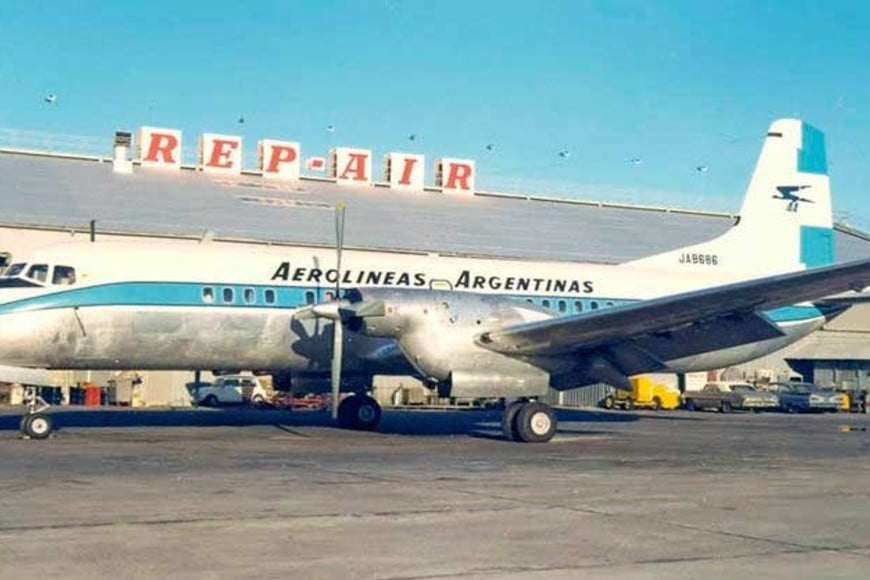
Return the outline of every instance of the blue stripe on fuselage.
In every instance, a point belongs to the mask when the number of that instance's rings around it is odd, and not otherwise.
[[[15,312],[64,308],[107,306],[191,307],[284,308],[296,308],[305,305],[313,297],[318,301],[323,300],[324,288],[207,283],[143,282],[119,282],[51,292],[0,304],[0,314]],[[827,311],[824,307],[810,306],[788,306],[765,312],[772,322],[783,323],[804,321],[825,316]],[[550,310],[557,314],[558,302],[581,300],[576,297],[560,295],[530,297],[509,295],[505,297],[524,301],[533,297],[538,304],[544,300],[550,300]],[[584,296],[583,302],[596,301],[604,308],[636,302],[633,300],[613,300],[614,305],[610,306],[610,300]],[[215,299],[210,303],[203,300],[203,288],[212,288]],[[234,301],[229,302],[222,301],[224,289],[232,289]],[[267,303],[265,297],[267,290],[275,291],[275,303]],[[245,290],[254,290],[253,300],[245,302]],[[587,310],[587,314],[602,310]]]

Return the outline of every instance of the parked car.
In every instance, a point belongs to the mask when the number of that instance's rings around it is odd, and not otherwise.
[[[224,375],[218,377],[214,383],[202,385],[194,391],[194,400],[197,405],[206,406],[215,406],[233,404],[244,404],[261,405],[267,402],[268,394],[255,375]]]
[[[779,398],[781,410],[791,413],[816,411],[821,412],[836,412],[844,405],[843,394],[830,389],[823,389],[811,383],[796,383],[773,383],[767,386],[769,390],[776,393]]]
[[[724,413],[737,409],[750,410],[776,409],[780,404],[775,394],[758,390],[753,386],[747,383],[708,383],[699,391],[686,392],[683,396],[684,406],[687,410],[717,409]]]

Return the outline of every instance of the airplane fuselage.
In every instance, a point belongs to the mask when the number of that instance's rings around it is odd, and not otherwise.
[[[334,269],[334,255],[327,250],[264,247],[256,252],[222,244],[158,246],[139,244],[94,243],[65,245],[29,259],[25,272],[35,264],[47,266],[47,276],[37,285],[23,286],[4,277],[0,282],[0,362],[7,365],[64,369],[282,369],[328,375],[332,348],[332,322],[320,319],[300,320],[293,317],[298,308],[330,299],[339,273]],[[433,357],[444,356],[443,364],[431,364],[431,368],[451,368],[449,337],[469,325],[455,340],[468,340],[492,326],[596,310],[739,279],[738,275],[708,263],[688,264],[678,272],[626,266],[465,258],[400,254],[388,256],[374,252],[348,251],[340,277],[345,288],[441,289],[459,291],[450,296],[511,298],[512,307],[494,313],[475,306],[474,299],[454,310],[475,321],[449,319],[418,340],[431,341]],[[687,371],[724,367],[772,352],[822,326],[826,313],[810,304],[768,313],[784,332],[782,337],[669,361],[666,370]],[[404,356],[395,340],[350,332],[345,334],[345,371],[353,374],[426,374],[433,380],[445,379],[436,372],[422,373],[418,364]],[[437,292],[409,292],[424,310],[444,309]],[[54,268],[74,270],[75,283],[52,284]],[[483,352],[479,364],[485,368],[492,354]],[[543,368],[555,362],[530,361]]]

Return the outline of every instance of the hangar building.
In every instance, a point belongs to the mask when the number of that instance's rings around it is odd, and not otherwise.
[[[340,202],[347,206],[345,247],[390,252],[473,256],[493,258],[617,263],[713,238],[731,227],[737,215],[721,213],[473,190],[447,195],[445,183],[436,176],[436,187],[398,188],[389,174],[390,155],[386,157],[384,181],[369,180],[361,185],[339,179],[334,152],[324,166],[328,177],[295,174],[291,180],[269,179],[262,161],[258,170],[207,171],[202,150],[197,164],[154,169],[129,156],[130,134],[117,134],[113,157],[14,147],[0,147],[0,266],[38,246],[87,235],[90,221],[95,220],[97,236],[186,239],[194,243],[206,237],[217,243],[334,246],[333,208]],[[822,330],[777,355],[746,365],[744,372],[775,377],[792,372],[785,360],[809,380],[855,388],[870,388],[870,304],[855,307]],[[151,373],[145,379],[153,403],[186,405],[185,383],[192,379],[189,373]],[[845,226],[835,227],[836,259],[845,262],[870,256],[870,235]],[[561,397],[563,403],[588,403],[595,394],[572,397],[569,392]],[[84,380],[79,374],[58,379],[67,383]],[[91,377],[103,383],[109,376]]]

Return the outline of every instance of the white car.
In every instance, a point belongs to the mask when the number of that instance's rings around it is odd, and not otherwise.
[[[202,385],[194,393],[194,400],[197,405],[214,407],[215,406],[233,404],[242,404],[263,405],[268,399],[268,394],[256,376],[248,375],[224,375],[217,378],[213,384]]]

